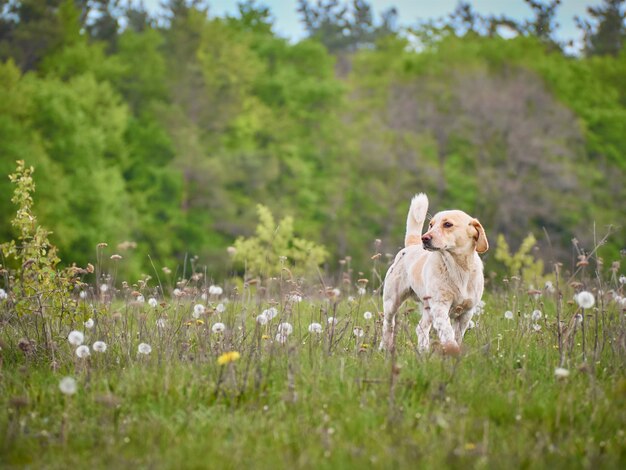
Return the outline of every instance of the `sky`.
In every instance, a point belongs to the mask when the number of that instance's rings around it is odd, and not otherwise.
[[[408,26],[427,19],[434,19],[446,16],[453,11],[459,0],[368,0],[373,10],[379,18],[379,13],[395,6],[399,14],[399,26]],[[295,41],[303,38],[305,34],[297,12],[298,0],[257,0],[257,4],[268,6],[275,20],[275,33]],[[563,0],[557,11],[557,21],[560,25],[556,35],[562,41],[572,39],[579,44],[582,36],[574,21],[574,16],[586,16],[586,7],[600,4],[601,0]],[[523,0],[469,0],[474,9],[483,15],[496,15],[505,14],[519,20],[531,17],[531,10]],[[236,15],[238,0],[208,0],[209,10],[210,15],[221,16],[227,14]],[[161,0],[143,0],[147,8],[154,12],[158,11]],[[318,0],[310,0],[314,5]]]

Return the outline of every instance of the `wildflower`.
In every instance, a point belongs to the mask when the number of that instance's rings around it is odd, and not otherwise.
[[[84,300],[85,299],[88,297],[88,292],[86,291],[80,291],[79,296],[79,298]]]
[[[504,315],[505,319],[510,320],[512,320],[514,317],[514,315],[512,311],[508,310],[504,312]]]
[[[168,275],[172,273],[171,269],[167,267],[163,267],[162,270],[166,275]]]
[[[106,293],[108,290],[109,286],[107,284],[103,284],[100,286],[100,290],[102,293]]]
[[[201,319],[197,319],[196,322],[197,325],[199,326],[204,325],[205,322]]]
[[[157,327],[162,329],[166,327],[167,323],[167,320],[164,318],[160,318],[156,320],[156,323]]]
[[[294,294],[289,297],[289,298],[292,302],[299,303],[302,301],[302,296],[301,296],[297,294]]]
[[[556,367],[554,373],[556,378],[559,379],[566,378],[570,375],[570,371],[567,369],[559,367]]]
[[[544,289],[549,293],[554,293],[555,291],[555,289],[552,282],[550,281],[546,281],[545,284]]]
[[[59,384],[59,388],[62,393],[66,395],[72,395],[76,393],[77,389],[77,384],[74,378],[68,376],[60,380]]]
[[[268,309],[263,311],[262,314],[266,316],[268,320],[272,320],[274,318],[278,315],[278,310],[274,307],[272,307]]]
[[[288,337],[279,333],[278,333],[275,338],[275,340],[281,344],[285,344],[287,341]]]
[[[335,317],[328,317],[328,319],[327,321],[329,325],[335,325],[339,322],[338,321]]]
[[[536,323],[535,322],[532,326],[533,330],[536,332],[540,331],[541,329],[541,325],[540,325]]]
[[[240,358],[240,353],[236,351],[232,351],[230,352],[226,352],[219,356],[217,360],[218,365],[223,365],[236,361]]]
[[[150,307],[155,308],[157,307],[158,303],[157,299],[153,297],[151,297],[150,299],[149,297],[148,303]]]
[[[475,328],[476,326],[475,322],[471,320],[470,320],[468,324],[468,328],[466,329],[470,330]]]
[[[84,341],[84,335],[81,331],[74,330],[69,333],[68,338],[69,343],[75,346],[80,346]]]
[[[364,336],[364,332],[363,328],[359,327],[355,327],[353,330],[353,333],[355,337],[359,338]]]
[[[293,331],[293,328],[291,324],[286,322],[284,322],[278,325],[278,332],[286,336],[290,335]]]
[[[136,302],[140,303],[144,303],[145,301],[145,300],[144,296],[140,294],[140,295],[137,296],[136,301]]]
[[[178,288],[175,288],[173,291],[173,295],[176,297],[180,297],[184,294],[182,290]]]
[[[311,333],[321,334],[322,332],[322,325],[314,322],[309,325],[308,330]]]
[[[339,297],[341,295],[341,291],[337,288],[335,288],[330,291],[332,292],[330,292],[333,297]]]
[[[115,254],[111,255],[110,259],[116,261],[121,260],[122,258],[122,256],[118,254]]]
[[[262,339],[264,340],[268,340],[270,338],[269,335],[265,334],[263,336],[262,334]]]
[[[204,305],[200,304],[196,304],[193,309],[193,311],[192,316],[196,319],[197,319],[205,312],[205,308]]]
[[[368,311],[364,312],[363,316],[365,320],[370,320],[373,316],[372,312]]]
[[[215,333],[220,333],[224,332],[226,328],[224,324],[225,323],[218,322],[212,325],[212,332]]]
[[[580,314],[576,314],[575,317],[575,323],[578,327],[579,326],[582,324],[583,320],[583,316]]]
[[[8,297],[8,295],[4,289],[0,288],[0,300],[6,300]]]
[[[88,329],[90,329],[94,327],[95,323],[93,319],[91,318],[88,319],[88,320],[84,322],[84,326]]]
[[[90,356],[90,351],[88,346],[86,345],[82,345],[78,346],[75,352],[78,357],[80,358],[84,358]]]
[[[263,314],[261,314],[256,317],[256,322],[261,325],[263,325],[267,324],[268,320],[267,316]]]
[[[357,291],[358,295],[361,296],[362,296],[366,294],[366,289],[363,287],[359,287]]]
[[[531,319],[536,322],[537,321],[542,318],[542,312],[538,310],[534,310],[531,315]]]
[[[230,246],[228,247],[227,248],[227,252],[230,256],[234,256],[235,255],[237,251],[235,247],[231,246]]]
[[[147,355],[151,353],[152,349],[150,345],[146,343],[140,343],[138,346],[138,353]]]
[[[215,285],[211,285],[208,290],[209,295],[219,296],[222,295],[223,291],[224,290],[220,287]]]
[[[348,296],[347,300],[349,304],[350,303],[354,303],[355,301],[355,297],[353,296]]]
[[[102,341],[97,341],[95,342],[94,342],[92,347],[94,351],[102,353],[106,351],[107,347],[106,343]]]
[[[574,299],[578,304],[581,308],[588,309],[594,306],[595,300],[593,294],[587,291],[582,291],[574,296]]]
[[[223,313],[226,309],[225,305],[223,303],[219,303],[216,307],[216,311],[219,313]]]
[[[620,275],[619,279],[619,283],[623,285],[624,284],[626,284],[626,276],[624,275]]]

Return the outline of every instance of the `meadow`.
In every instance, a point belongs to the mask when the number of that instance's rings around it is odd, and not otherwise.
[[[618,277],[617,264],[604,268],[579,268],[574,275],[554,274],[542,290],[530,289],[517,277],[489,281],[484,305],[467,334],[460,358],[446,357],[436,350],[423,356],[417,353],[415,332],[420,310],[410,302],[401,309],[395,352],[378,351],[381,326],[380,272],[385,263],[374,260],[371,273],[354,273],[346,260],[335,284],[294,278],[286,268],[279,277],[230,280],[214,286],[206,269],[197,268],[185,276],[162,272],[133,285],[118,281],[99,264],[97,282],[73,290],[74,311],[69,320],[49,311],[17,316],[11,295],[1,299],[0,461],[3,468],[247,468],[522,468],[622,468],[626,462],[626,409],[624,277]],[[98,249],[98,260],[109,268],[119,261],[103,243]],[[593,306],[575,295],[584,289],[590,292]]]

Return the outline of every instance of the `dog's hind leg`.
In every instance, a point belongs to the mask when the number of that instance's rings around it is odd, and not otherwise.
[[[379,349],[383,350],[385,349],[390,350],[394,347],[395,337],[395,318],[399,308],[409,295],[411,291],[407,281],[402,274],[398,266],[392,266],[387,273],[383,290],[383,306],[384,314],[382,340]]]
[[[461,345],[464,335],[467,329],[468,329],[469,323],[473,316],[473,309],[464,313],[455,319],[453,327],[454,327],[455,336],[456,342],[457,340],[458,345]]]
[[[430,341],[429,336],[432,324],[432,318],[431,314],[430,309],[425,303],[422,307],[422,316],[417,326],[416,331],[418,338],[418,348],[419,352],[428,352],[430,345]]]

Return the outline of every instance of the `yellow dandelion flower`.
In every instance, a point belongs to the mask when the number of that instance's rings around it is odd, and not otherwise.
[[[197,321],[196,319],[196,324],[199,325],[204,325],[205,322],[203,320],[199,319]]]
[[[464,447],[467,450],[473,450],[477,447],[476,446],[474,443],[468,442],[470,443],[466,443]]]
[[[217,360],[219,366],[220,365],[224,365],[237,360],[240,358],[240,353],[236,351],[232,351],[230,352],[226,352],[219,356]]]
[[[262,334],[262,339],[264,340],[268,340],[270,338],[269,335],[265,334],[263,336]]]
[[[187,326],[191,326],[192,324],[192,322],[190,321],[188,321],[184,324]]]

